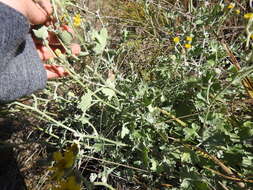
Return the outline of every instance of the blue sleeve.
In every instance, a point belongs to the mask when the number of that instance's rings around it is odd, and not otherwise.
[[[12,101],[23,96],[29,95],[35,91],[44,88],[46,84],[47,79],[46,72],[36,50],[36,49],[30,34],[29,33],[29,24],[26,18],[22,14],[2,3],[0,3],[0,103],[4,103]]]

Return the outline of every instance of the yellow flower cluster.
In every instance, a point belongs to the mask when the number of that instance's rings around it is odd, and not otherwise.
[[[253,17],[253,13],[246,13],[244,16],[245,19],[252,19]]]
[[[227,9],[230,9],[231,10],[235,8],[235,3],[230,3],[229,5],[228,3]],[[235,12],[235,14],[239,15],[241,11],[239,10],[241,9],[237,9],[233,10]]]
[[[250,20],[248,19],[252,19],[253,17],[253,13],[246,13],[245,15],[244,13],[244,18]],[[229,4],[228,4],[227,8],[230,9],[234,9],[235,7],[235,3],[231,3]],[[238,16],[241,12],[240,9],[235,9],[234,11]]]
[[[53,159],[55,162],[53,167],[52,167],[48,169],[54,172],[54,174],[53,178],[54,178],[58,179],[64,175],[65,170],[71,168],[73,165],[76,158],[77,149],[77,145],[75,144],[74,144],[62,154],[61,152],[54,152],[53,155]]]
[[[233,9],[235,6],[235,4],[234,3],[230,3],[227,8],[229,9]]]
[[[52,189],[55,190],[81,190],[81,186],[79,181],[78,183],[77,180],[73,173],[73,168],[78,151],[78,149],[77,144],[74,144],[64,152],[63,153],[58,151],[53,153],[53,157],[54,165],[48,169],[53,172],[53,176],[52,179],[57,181],[56,186]]]
[[[81,24],[81,18],[80,14],[76,14],[73,18],[73,24],[75,27],[79,27]]]
[[[240,9],[236,9],[235,12],[238,16],[240,13]]]
[[[191,36],[187,36],[186,39],[186,41],[191,42],[192,42],[192,37]]]
[[[74,163],[75,157],[73,153],[68,151],[69,152],[64,152],[64,154],[60,153],[62,152],[57,152],[53,153],[53,158],[55,162],[54,166],[49,169],[50,170],[54,172],[54,178],[56,178],[58,179],[64,175],[64,171],[72,167]]]
[[[187,36],[186,39],[186,44],[185,42],[184,46],[186,49],[190,49],[192,47],[191,43],[193,38],[191,36]],[[173,40],[174,43],[177,44],[180,42],[180,38],[178,37],[174,37]]]
[[[191,44],[187,43],[183,46],[187,49],[189,49],[193,46]]]
[[[192,40],[192,37],[191,36],[187,36],[186,39],[187,43],[183,46],[187,49],[189,49],[193,46],[191,44]]]
[[[175,44],[176,42],[176,44],[180,42],[180,38],[178,37],[174,37],[173,40]]]
[[[78,148],[76,144],[74,144],[64,152],[63,153],[59,151],[53,153],[53,157],[54,165],[48,169],[53,172],[53,174],[52,179],[55,180],[57,185],[52,189],[55,190],[81,190],[81,186],[79,181],[78,183],[75,176],[74,177],[73,168],[78,151]]]
[[[54,187],[53,190],[81,190],[81,188],[80,184],[79,184],[74,176],[72,176],[68,177],[66,180],[62,180],[57,187]]]

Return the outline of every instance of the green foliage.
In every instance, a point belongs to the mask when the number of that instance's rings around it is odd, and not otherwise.
[[[92,32],[92,36],[93,40],[96,40],[96,43],[94,49],[93,47],[93,51],[97,54],[102,54],[106,46],[108,35],[107,29],[106,28],[102,28],[99,32],[95,30]]]
[[[33,29],[33,31],[36,37],[42,40],[46,40],[48,37],[48,30],[46,26],[42,26],[42,27],[36,30],[37,29]]]
[[[73,39],[73,36],[70,32],[66,31],[59,31],[59,34],[58,35],[60,39],[61,39],[64,44],[69,45],[70,45]]]

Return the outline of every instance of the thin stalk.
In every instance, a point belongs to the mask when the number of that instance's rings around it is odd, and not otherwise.
[[[67,130],[73,133],[77,133],[77,131],[73,130],[75,129],[70,128],[58,121],[54,119],[38,109],[30,106],[28,106],[24,104],[17,102],[13,103],[15,104],[22,107],[32,111],[36,112],[44,117],[50,121]]]
[[[75,134],[79,137],[92,139],[101,140],[105,142],[111,143],[116,145],[119,146],[129,146],[123,143],[119,142],[104,138],[104,137],[90,135],[86,135],[82,134],[67,126],[58,121],[47,115],[41,111],[33,107],[29,106],[26,105],[18,102],[13,103],[15,104],[29,110],[36,112],[50,121],[63,128]]]
[[[117,190],[113,188],[113,187],[106,183],[100,182],[94,182],[93,185],[96,186],[102,186],[106,187],[111,190]]]
[[[86,156],[86,158],[95,160],[105,163],[114,165],[123,167],[131,169],[142,172],[149,173],[149,171],[138,168],[131,166],[127,165],[114,162],[98,158],[97,158],[90,156],[84,155],[85,158]]]

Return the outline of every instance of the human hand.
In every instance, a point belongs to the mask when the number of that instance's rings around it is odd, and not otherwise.
[[[0,2],[1,2],[15,9],[26,17],[28,17],[27,18],[31,24],[42,24],[49,20],[50,20],[50,16],[52,13],[52,7],[50,1],[51,0],[0,0]]]
[[[62,66],[58,66],[54,65],[44,64],[44,67],[47,73],[47,78],[50,79],[59,78],[69,75]]]
[[[65,50],[60,43],[57,37],[54,33],[49,33],[48,40],[51,50],[49,49],[41,43],[42,42],[35,39],[34,40],[37,50],[38,53],[41,60],[45,61],[51,58],[54,58],[55,56],[52,50],[58,49],[63,53],[65,53]],[[52,79],[57,78],[68,76],[68,72],[65,71],[63,67],[54,65],[44,64],[44,68],[46,69],[48,79]],[[72,53],[72,54],[77,55],[80,53],[81,49],[80,50],[80,45],[75,43],[72,43],[69,47]],[[60,28],[63,30],[65,30],[73,34],[74,36],[74,32],[73,29],[72,29],[66,25],[65,25]]]
[[[55,56],[53,52],[45,46],[43,45],[42,41],[38,40],[35,36],[34,40],[37,50],[38,53],[41,59],[41,60],[45,61],[51,58],[54,58]],[[50,31],[47,39],[50,47],[53,51],[57,49],[59,49],[63,54],[67,52],[66,51],[64,47],[61,44],[56,35]],[[80,45],[76,43],[73,43],[68,46],[68,47],[73,55],[77,55],[80,54],[81,50]],[[64,30],[72,34],[73,35],[75,35],[74,30],[68,26],[66,25],[62,25],[60,28],[60,30]]]
[[[41,44],[36,44],[37,51],[41,60],[44,61],[46,61],[50,59],[51,58],[55,58],[55,57],[54,53],[45,46]],[[70,48],[72,54],[74,55],[78,55],[80,52],[80,45],[75,43],[71,44],[69,48]],[[57,49],[59,49],[63,54],[65,53],[65,49],[63,47],[56,45],[50,45],[50,47],[53,51]]]
[[[47,23],[47,21],[51,21],[50,16],[53,12],[50,0],[0,0],[0,2],[1,2],[15,9],[22,14],[28,19],[30,23],[34,25]],[[67,76],[68,74],[64,69],[63,67],[59,66],[44,64],[44,67],[47,73],[48,80],[49,79],[57,78]],[[49,59],[54,57],[54,55],[51,51],[41,44],[36,42],[36,40],[34,40],[35,46],[36,44],[37,51],[41,59],[41,60],[45,61]],[[71,44],[69,48],[70,48],[73,54],[76,55],[80,53],[80,45],[78,44]],[[49,38],[49,44],[51,43],[52,44],[56,42],[59,42],[55,34],[50,33]],[[50,45],[53,50],[57,49],[57,48],[61,50],[63,54],[65,52],[64,48],[60,45]],[[63,29],[73,34],[73,30],[67,26],[64,26]]]

